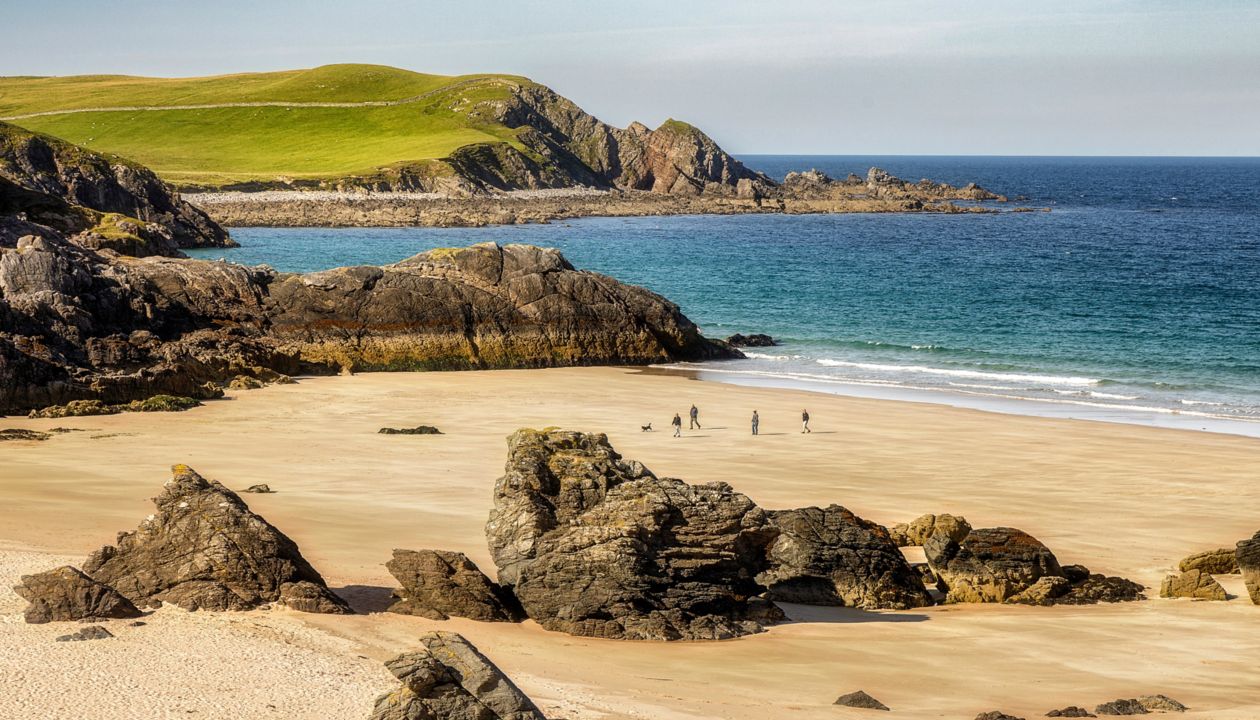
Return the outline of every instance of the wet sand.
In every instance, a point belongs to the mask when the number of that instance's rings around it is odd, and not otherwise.
[[[47,717],[78,717],[61,708],[86,707],[99,718],[190,716],[151,699],[178,685],[181,708],[242,718],[367,717],[374,694],[393,685],[380,661],[413,646],[417,633],[434,627],[462,631],[552,714],[569,718],[831,718],[863,715],[829,704],[840,694],[863,688],[906,718],[967,717],[995,708],[1030,718],[1069,704],[1089,706],[1115,698],[1163,692],[1193,707],[1187,718],[1259,717],[1260,608],[1249,604],[1236,577],[1223,580],[1239,598],[1220,604],[1156,599],[1159,580],[1183,555],[1235,543],[1260,528],[1260,439],[1196,432],[1006,415],[939,406],[735,386],[610,368],[473,373],[381,374],[303,380],[300,384],[244,392],[186,413],[48,420],[0,419],[0,427],[84,429],[42,441],[0,444],[0,637],[6,681],[0,717],[47,706]],[[963,514],[976,526],[1011,525],[1033,533],[1061,559],[1151,586],[1148,603],[1068,608],[954,606],[884,614],[788,606],[793,622],[757,636],[721,643],[660,644],[589,640],[543,631],[531,622],[516,626],[371,614],[352,617],[315,616],[281,610],[219,616],[162,610],[159,621],[95,643],[51,643],[76,625],[27,626],[20,621],[21,602],[7,587],[22,573],[82,558],[146,516],[171,464],[183,462],[235,489],[267,482],[277,493],[245,496],[249,505],[297,541],[308,559],[362,610],[380,609],[394,583],[383,566],[393,547],[462,550],[493,575],[482,530],[505,455],[504,436],[523,425],[607,432],[617,450],[662,474],[697,482],[724,480],[770,509],[837,502],[872,520],[891,525],[929,511]],[[668,420],[695,402],[704,428],[670,438]],[[378,428],[436,424],[443,436],[384,436]],[[815,433],[799,434],[800,408],[809,407]],[[749,437],[748,415],[760,410],[762,436]],[[221,684],[196,680],[218,668],[227,675]],[[196,646],[198,664],[180,661]],[[651,420],[658,432],[639,432]]]

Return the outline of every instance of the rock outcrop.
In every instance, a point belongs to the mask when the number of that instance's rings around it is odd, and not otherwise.
[[[938,587],[946,594],[945,602],[1002,602],[1028,589],[1043,576],[1062,576],[1062,571],[1053,553],[1043,544],[1028,534],[1013,528],[1000,527],[971,530],[961,542],[956,542],[946,532],[932,535],[924,547],[929,566],[939,579]]]
[[[463,553],[429,550],[415,551],[396,549],[386,567],[402,587],[394,592],[396,600],[389,608],[390,612],[422,616],[437,620],[447,620],[451,615],[487,622],[519,622],[524,615],[512,594],[489,579]]]
[[[725,484],[689,485],[676,479],[659,478],[637,462],[622,460],[604,436],[562,431],[521,430],[511,436],[505,474],[495,483],[494,504],[486,529],[490,550],[499,570],[499,582],[510,587],[531,619],[548,629],[595,637],[662,640],[729,638],[755,632],[784,616],[775,606],[755,597],[762,589],[753,578],[767,567],[766,550],[778,533],[763,510]]]
[[[1097,717],[1084,708],[1077,706],[1069,706],[1064,708],[1052,710],[1046,713],[1046,717],[1084,718],[1085,717]]]
[[[948,514],[925,514],[908,523],[901,523],[888,529],[893,540],[899,547],[916,546],[923,546],[938,532],[944,532],[953,542],[960,543],[970,532],[972,528],[965,518]]]
[[[766,334],[756,333],[745,335],[737,333],[726,338],[726,342],[735,347],[771,347],[777,344],[773,337]]]
[[[1237,565],[1241,573],[1250,598],[1254,604],[1260,605],[1260,531],[1251,538],[1237,543],[1236,554]]]
[[[139,617],[142,613],[133,603],[114,589],[89,577],[79,570],[70,566],[63,566],[40,574],[22,576],[20,585],[13,587],[15,593],[30,603],[24,612],[25,621],[29,623],[46,623],[56,621],[72,621],[96,618],[109,619]]]
[[[1222,548],[1193,554],[1181,560],[1178,567],[1183,573],[1198,569],[1207,574],[1231,574],[1240,572],[1235,549]]]
[[[439,429],[433,426],[421,425],[410,428],[396,428],[384,427],[378,430],[378,434],[397,435],[439,435],[443,434]]]
[[[167,601],[188,610],[244,610],[275,602],[304,612],[349,613],[348,605],[328,589],[322,577],[305,561],[294,542],[249,509],[239,496],[216,481],[206,480],[185,465],[175,465],[173,475],[155,501],[157,512],[144,520],[136,531],[120,533],[115,545],[107,546],[90,556],[82,569],[95,581],[109,585],[139,607]]]
[[[975,720],[1024,720],[1024,718],[1013,716],[1000,711],[990,711],[976,715]]]
[[[291,275],[221,263],[169,258],[122,259],[70,243],[46,226],[39,236],[24,236],[15,249],[0,248],[0,413],[16,413],[85,399],[110,406],[160,394],[198,399],[221,396],[222,384],[243,374],[265,380],[299,373],[328,374],[348,370],[467,369],[602,364],[632,364],[739,356],[737,351],[706,339],[674,304],[654,293],[593,273],[575,270],[558,252],[525,246],[480,245],[457,250],[434,250],[393,266],[345,268],[306,275]]]
[[[1199,569],[1192,569],[1176,575],[1170,575],[1165,578],[1160,588],[1160,596],[1166,598],[1189,598],[1193,599],[1221,601],[1227,600],[1227,595],[1223,587],[1209,574]]]
[[[34,222],[49,223],[66,234],[81,233],[80,243],[96,248],[110,248],[129,255],[179,255],[178,248],[235,246],[225,231],[201,210],[185,202],[147,168],[115,156],[104,156],[66,142],[0,122],[0,214],[26,213]]]
[[[834,605],[868,609],[905,609],[930,605],[932,601],[919,574],[911,568],[885,528],[856,516],[843,507],[833,505],[823,509],[815,507],[769,512],[770,522],[780,533],[769,548],[770,568],[756,579],[768,588],[766,597],[775,601],[820,605]]]
[[[114,637],[114,635],[105,627],[98,625],[90,625],[80,630],[70,634],[59,636],[55,638],[55,642],[75,642],[106,639]]]
[[[401,687],[377,699],[370,720],[546,720],[534,703],[496,666],[460,635],[447,632],[429,632],[419,638],[424,650],[400,655],[386,662],[386,666],[402,683]]]
[[[840,696],[833,704],[847,707],[885,711],[889,711],[891,709],[864,691],[860,690]]]

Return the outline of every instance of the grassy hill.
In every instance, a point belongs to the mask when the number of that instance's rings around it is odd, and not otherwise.
[[[117,154],[145,164],[176,185],[212,187],[251,182],[273,183],[279,179],[318,180],[377,175],[388,168],[425,167],[425,162],[448,157],[458,148],[485,143],[505,143],[529,156],[516,131],[494,120],[486,108],[509,96],[514,85],[531,84],[526,78],[503,75],[439,76],[374,65],[332,65],[306,70],[175,79],[122,76],[27,77],[0,78],[0,119],[101,152]],[[232,107],[182,107],[178,106],[243,105]],[[338,102],[363,105],[335,107]],[[318,102],[324,107],[299,106]]]

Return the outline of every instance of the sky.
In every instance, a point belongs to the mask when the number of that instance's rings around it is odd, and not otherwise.
[[[672,117],[696,124],[731,152],[801,154],[1155,155],[1260,155],[1260,0],[967,0],[757,0],[621,0],[413,1],[237,0],[191,3],[139,0],[0,0],[4,40],[0,45],[0,75],[132,74],[171,77],[301,68],[341,62],[379,63],[439,74],[498,72],[526,75],[551,87],[607,122],[623,127],[634,119],[652,126]]]

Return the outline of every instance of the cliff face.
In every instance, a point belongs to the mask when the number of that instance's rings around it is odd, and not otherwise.
[[[55,230],[26,223],[22,228],[41,231],[21,238],[13,248],[0,248],[0,413],[11,413],[85,398],[116,404],[161,393],[203,398],[221,395],[221,384],[241,374],[266,380],[278,373],[328,374],[347,370],[402,370],[529,367],[613,363],[638,364],[670,360],[734,356],[738,353],[704,338],[675,305],[648,291],[572,267],[557,251],[529,247],[484,245],[458,250],[433,251],[392,266],[344,268],[306,275],[287,275],[222,263],[158,257],[139,259],[99,252],[68,241]]]
[[[227,233],[199,209],[182,200],[148,169],[130,162],[97,154],[62,141],[0,122],[0,204],[0,210],[9,213],[33,211],[63,232],[85,233],[83,240],[95,247],[108,247],[130,255],[176,254],[179,248],[234,246]]]

